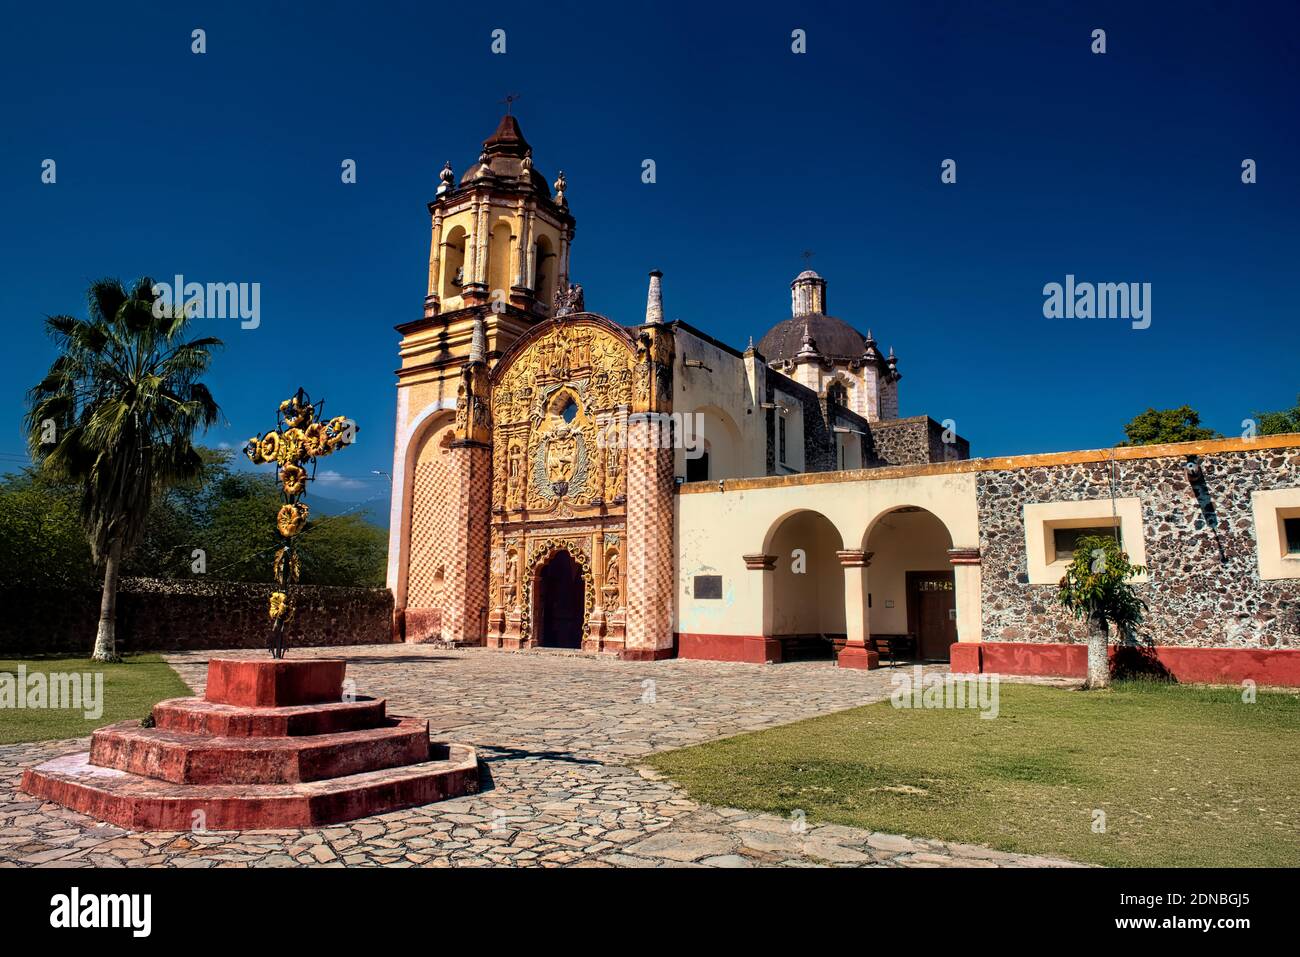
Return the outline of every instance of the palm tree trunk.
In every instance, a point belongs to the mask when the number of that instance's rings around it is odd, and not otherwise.
[[[1108,626],[1105,618],[1095,616],[1090,619],[1090,627],[1088,640],[1087,673],[1086,687],[1090,689],[1105,688],[1110,685],[1110,675],[1107,648]]]
[[[94,650],[92,657],[95,661],[108,662],[117,660],[115,644],[115,629],[116,605],[121,553],[121,544],[115,542],[111,547],[105,562],[105,572],[97,634]]]

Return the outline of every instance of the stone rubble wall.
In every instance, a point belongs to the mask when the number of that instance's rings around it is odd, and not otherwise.
[[[969,442],[958,435],[952,444],[943,442],[944,427],[926,415],[877,421],[870,424],[870,436],[863,467],[874,467],[925,464],[967,459],[971,456]]]
[[[123,579],[117,598],[117,641],[119,652],[266,647],[270,628],[267,613],[271,585],[219,581]],[[0,590],[0,655],[46,653],[90,654],[96,636],[101,590],[89,587],[78,591],[41,592]],[[296,612],[289,626],[291,647],[334,646],[393,642],[393,597],[387,589],[303,586],[295,590]]]
[[[1300,648],[1300,580],[1263,581],[1259,579],[1251,491],[1300,486],[1300,449],[1284,448],[1200,455],[1205,480],[1198,494],[1188,480],[1185,455],[1117,462],[1115,496],[1140,498],[1149,582],[1136,587],[1149,606],[1140,636],[1158,645],[1273,649]],[[1110,463],[1095,462],[978,473],[977,489],[982,561],[983,640],[1038,643],[1086,641],[1086,625],[1069,616],[1056,603],[1056,585],[1028,585],[1024,504],[1110,498]]]

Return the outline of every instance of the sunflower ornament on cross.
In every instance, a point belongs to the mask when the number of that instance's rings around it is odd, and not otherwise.
[[[275,463],[282,502],[276,517],[277,530],[285,543],[274,553],[273,568],[276,589],[270,596],[269,611],[272,627],[269,650],[274,658],[283,658],[285,653],[285,630],[294,610],[289,590],[300,578],[300,563],[296,547],[297,536],[306,528],[309,508],[301,499],[306,493],[307,483],[314,480],[317,460],[353,443],[359,427],[351,420],[340,415],[326,421],[323,416],[324,400],[314,404],[300,387],[294,395],[280,404],[275,429],[260,437],[254,436],[245,445],[244,452],[253,464]]]

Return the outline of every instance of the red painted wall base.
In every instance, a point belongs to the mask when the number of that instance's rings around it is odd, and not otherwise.
[[[769,637],[681,633],[677,634],[677,656],[682,658],[757,663],[779,663],[782,659],[780,641]]]
[[[1160,645],[1150,650],[1112,646],[1109,653],[1113,663],[1119,655],[1122,664],[1141,671],[1167,674],[1182,682],[1228,684],[1251,680],[1261,685],[1300,686],[1300,649],[1198,648]],[[1085,677],[1087,649],[1085,644],[982,642],[951,645],[952,671],[964,673],[998,673],[1041,676]]]
[[[620,659],[634,661],[655,661],[668,659],[674,657],[674,650],[670,648],[647,649],[643,648],[624,648],[618,652]]]
[[[865,647],[845,645],[837,654],[837,667],[866,670],[879,668],[879,657],[878,653]]]

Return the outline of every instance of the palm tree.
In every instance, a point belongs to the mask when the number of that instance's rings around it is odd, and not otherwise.
[[[62,315],[47,317],[46,328],[61,352],[42,381],[28,392],[27,433],[32,459],[53,478],[81,485],[80,513],[95,562],[104,564],[104,579],[99,622],[93,657],[97,661],[115,661],[116,592],[121,563],[142,536],[152,500],[161,490],[197,475],[203,461],[191,443],[196,430],[212,426],[220,412],[207,387],[197,379],[208,369],[212,349],[222,343],[213,337],[184,340],[190,318],[184,306],[172,309],[158,299],[151,279],[142,277],[128,292],[116,278],[93,281],[88,290],[88,320]]]

